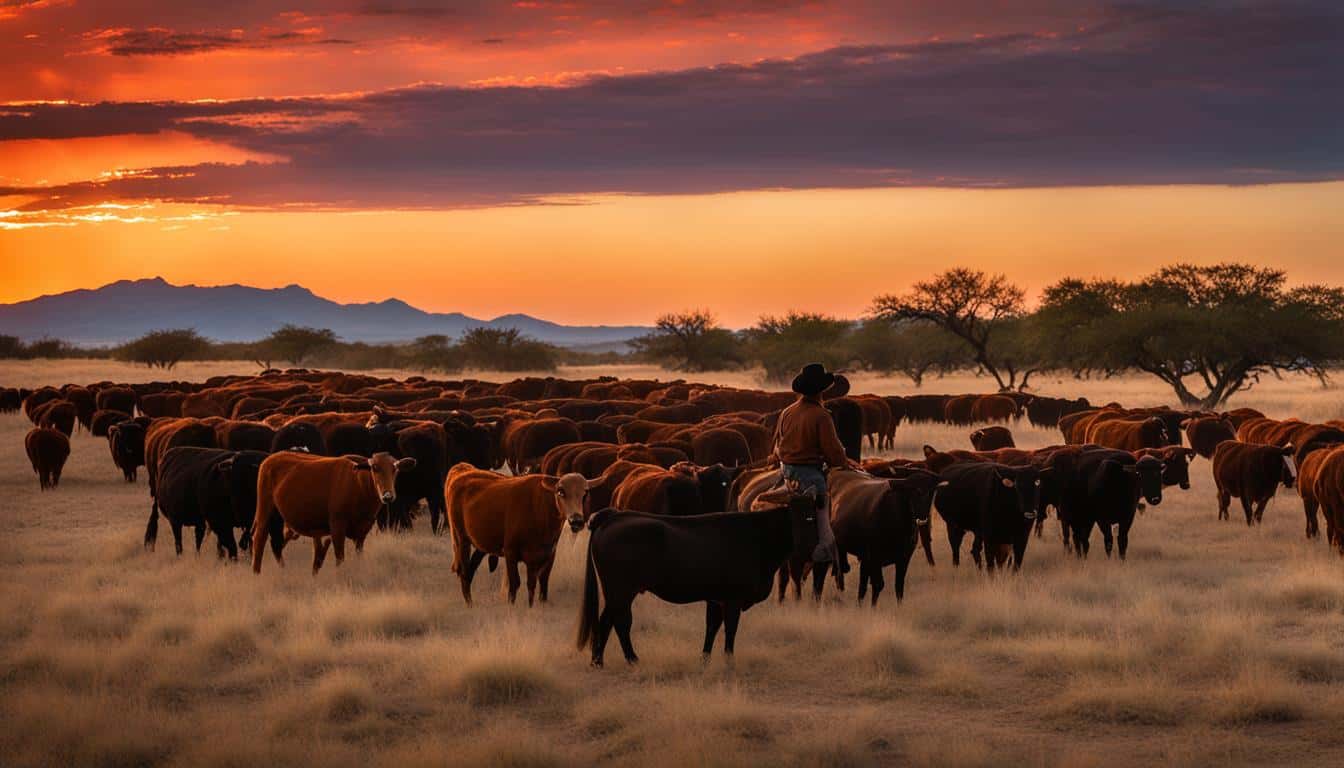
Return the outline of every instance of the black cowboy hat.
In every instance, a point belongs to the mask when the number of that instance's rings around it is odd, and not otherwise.
[[[815,396],[829,388],[835,381],[835,374],[827,371],[821,363],[811,363],[804,366],[792,382],[791,387],[793,391],[806,396]]]

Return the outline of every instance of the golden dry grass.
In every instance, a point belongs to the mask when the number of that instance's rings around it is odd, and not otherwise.
[[[1344,564],[1321,543],[1304,541],[1300,502],[1287,492],[1273,502],[1260,529],[1217,521],[1207,463],[1196,462],[1191,492],[1175,492],[1136,522],[1129,563],[1065,557],[1052,520],[1044,540],[1033,541],[1020,576],[991,581],[970,569],[953,570],[937,530],[939,566],[912,565],[907,601],[898,608],[889,592],[875,611],[829,591],[822,604],[759,605],[744,616],[735,665],[698,660],[703,610],[637,600],[634,638],[643,662],[593,672],[572,645],[583,539],[563,538],[548,607],[509,607],[495,588],[482,589],[473,609],[464,608],[452,575],[449,542],[425,533],[373,536],[364,555],[312,578],[307,567],[267,568],[260,577],[205,553],[174,558],[170,547],[148,554],[139,546],[148,506],[144,484],[126,485],[111,464],[104,441],[79,434],[59,491],[41,494],[22,452],[23,416],[0,416],[0,588],[0,765],[130,765],[395,765],[552,766],[603,762],[642,765],[928,766],[1341,765],[1344,756]],[[1241,401],[1276,414],[1318,419],[1344,416],[1340,393],[1293,381],[1269,383]],[[0,364],[5,385],[148,377],[146,371],[94,361]],[[1163,390],[1144,379],[1105,382],[1041,381],[1040,389],[1140,405],[1168,401]],[[965,429],[902,426],[897,448],[908,455],[924,443],[966,447]],[[187,364],[173,375],[196,379],[250,365]],[[962,377],[928,383],[928,391],[976,391],[985,383]],[[858,390],[909,391],[903,382],[857,376]],[[1024,445],[1053,443],[1053,433],[1016,426]],[[753,373],[709,378],[753,385]],[[305,546],[290,559],[304,567]]]

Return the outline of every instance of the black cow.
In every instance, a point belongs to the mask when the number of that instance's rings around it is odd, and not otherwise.
[[[627,663],[638,661],[630,638],[633,599],[645,591],[674,604],[706,602],[704,654],[708,658],[721,625],[725,630],[725,654],[733,654],[740,613],[770,596],[776,571],[787,558],[809,556],[817,543],[816,498],[810,495],[793,495],[784,506],[753,512],[735,512],[687,517],[669,517],[633,511],[601,510],[591,518],[578,636],[578,648],[591,647],[591,664],[602,667],[605,645],[614,627]]]
[[[885,585],[883,567],[895,564],[894,588],[897,601],[903,601],[907,571],[912,557],[919,545],[921,528],[927,526],[936,487],[943,483],[936,474],[914,469],[906,477],[899,479],[870,478],[863,473],[848,471],[831,472],[828,481],[833,531],[842,564],[850,553],[859,559],[859,577],[858,600],[863,601],[871,583],[871,603],[874,607]],[[818,597],[827,565],[823,563],[814,570],[813,591]],[[843,573],[836,577],[843,588]]]
[[[961,543],[967,531],[973,534],[971,554],[978,567],[982,565],[980,553],[983,548],[986,555],[984,562],[990,572],[1005,566],[1011,553],[1014,571],[1020,569],[1031,530],[1036,519],[1042,473],[1051,471],[1031,466],[1012,466],[988,462],[965,462],[946,467],[940,475],[948,484],[940,488],[933,503],[946,524],[954,567],[959,564]]]
[[[285,450],[302,449],[313,454],[325,454],[325,443],[321,433],[316,426],[305,422],[292,422],[277,429],[271,444],[271,452],[277,452]]]
[[[1107,556],[1111,556],[1113,543],[1118,544],[1119,558],[1126,559],[1129,532],[1142,499],[1154,507],[1162,502],[1164,464],[1161,460],[1153,456],[1138,458],[1126,451],[1109,449],[1082,450],[1077,456],[1074,473],[1061,515],[1071,529],[1073,549],[1080,558],[1089,553],[1091,529],[1096,525],[1101,531]]]
[[[439,534],[447,520],[444,488],[448,466],[445,433],[442,427],[435,423],[425,422],[394,422],[388,426],[395,432],[395,445],[391,453],[397,458],[412,458],[416,460],[414,468],[398,472],[396,478],[396,497],[392,504],[380,511],[378,519],[380,530],[390,525],[395,528],[410,529],[414,510],[421,499],[425,500],[430,514],[431,530]]]
[[[824,406],[830,414],[838,436],[847,456],[854,461],[860,461],[863,437],[863,417],[862,408],[856,400],[846,397],[825,400]]]
[[[132,419],[115,424],[108,428],[107,437],[113,462],[122,471],[126,482],[135,482],[137,478],[137,469],[145,464],[145,439],[147,424],[140,419]]]
[[[720,463],[708,466],[698,466],[693,470],[699,487],[700,511],[704,513],[728,512],[733,482],[746,466],[726,467]]]

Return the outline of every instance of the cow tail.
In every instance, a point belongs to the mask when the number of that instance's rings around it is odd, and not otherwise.
[[[582,602],[580,611],[576,645],[577,649],[582,650],[589,646],[593,633],[593,629],[598,622],[599,614],[600,588],[592,552],[592,540],[590,536],[587,550]]]
[[[151,510],[146,529],[144,540],[144,547],[152,550],[157,539],[158,523],[159,516],[156,499],[151,499]]]

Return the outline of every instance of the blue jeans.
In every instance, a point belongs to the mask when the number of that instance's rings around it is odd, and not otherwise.
[[[820,467],[811,465],[781,464],[781,472],[783,479],[797,482],[800,491],[815,489],[817,493],[818,505],[817,516],[818,542],[812,556],[814,562],[838,562],[838,555],[834,536],[829,519],[829,498],[827,492],[826,476]]]

